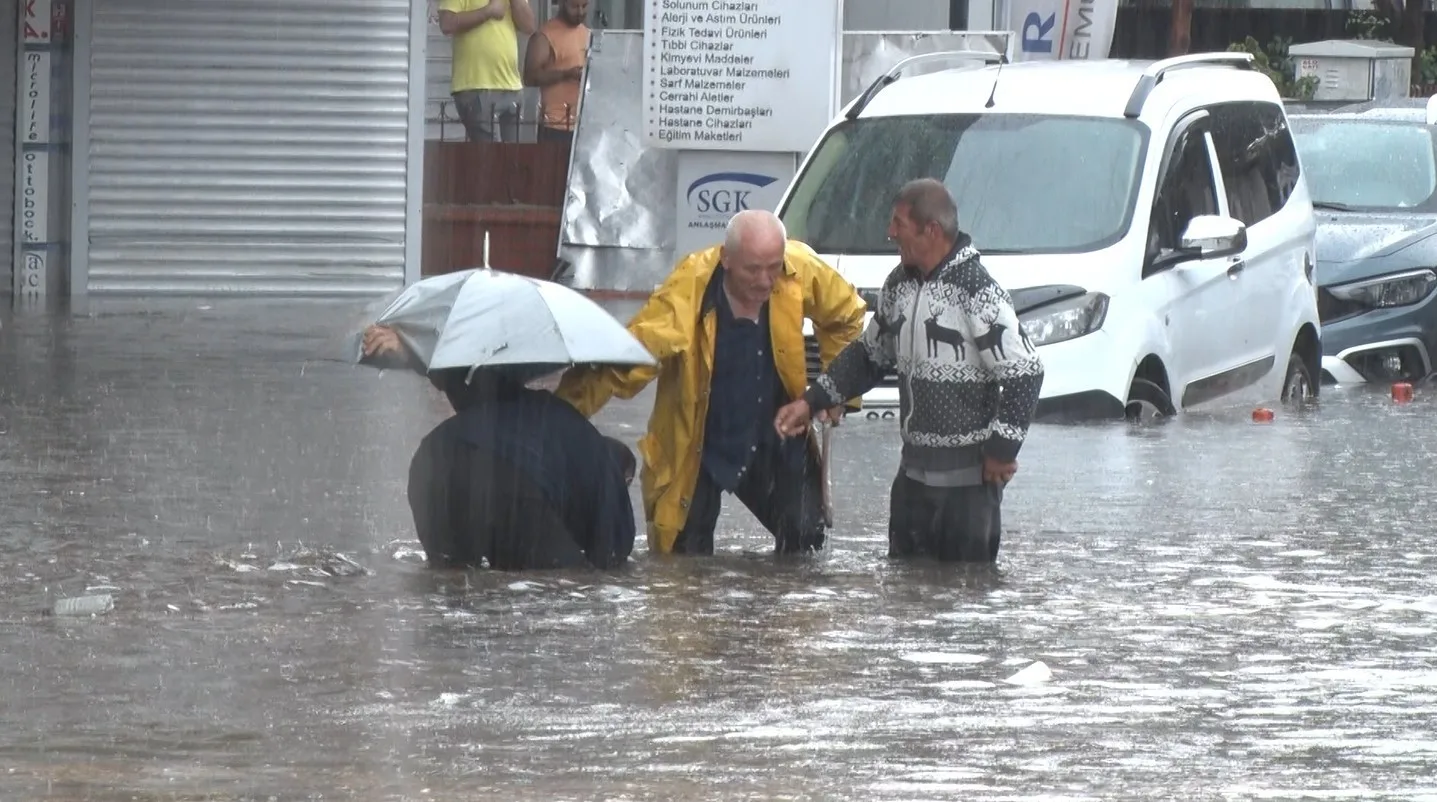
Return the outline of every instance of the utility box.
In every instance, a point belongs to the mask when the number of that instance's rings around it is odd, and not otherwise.
[[[1289,46],[1289,55],[1296,62],[1295,76],[1298,80],[1311,76],[1319,79],[1312,101],[1360,102],[1410,97],[1411,88],[1411,60],[1414,55],[1414,48],[1369,40],[1329,40]]]

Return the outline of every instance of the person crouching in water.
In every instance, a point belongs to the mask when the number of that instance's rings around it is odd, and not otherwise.
[[[439,568],[487,566],[497,570],[615,568],[629,559],[637,528],[628,489],[636,471],[636,457],[624,443],[603,435],[567,402],[494,371],[462,369],[429,371],[430,382],[446,395],[456,414],[436,426],[419,444],[409,468],[408,496],[415,526],[430,566]],[[364,334],[365,361],[413,363],[394,330],[372,325]]]

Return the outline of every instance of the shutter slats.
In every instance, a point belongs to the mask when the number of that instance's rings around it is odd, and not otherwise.
[[[410,0],[130,0],[95,3],[89,104],[89,292],[99,294],[234,293],[366,294],[392,290],[404,281],[407,191]]]

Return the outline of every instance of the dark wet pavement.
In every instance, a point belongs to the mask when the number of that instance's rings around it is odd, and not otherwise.
[[[448,409],[420,378],[321,361],[365,315],[357,305],[199,301],[95,306],[82,316],[5,314],[0,344],[0,798],[61,800],[1080,799],[1437,798],[1437,590],[1433,590],[1437,388],[1400,407],[1380,391],[1328,393],[1318,411],[1254,426],[1243,408],[1151,428],[1037,426],[1007,497],[1005,546],[997,574],[889,563],[884,557],[887,491],[898,453],[893,422],[850,422],[835,437],[838,527],[822,557],[785,561],[770,557],[771,540],[736,503],[727,506],[716,559],[663,561],[644,552],[622,575],[435,574],[422,567],[402,486],[412,448]],[[600,427],[633,442],[648,417],[649,393],[601,413]],[[115,610],[91,619],[43,615],[58,597],[112,592]],[[1036,659],[1053,675],[1031,687],[1003,682]]]

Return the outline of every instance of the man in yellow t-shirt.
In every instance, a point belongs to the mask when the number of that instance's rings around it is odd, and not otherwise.
[[[517,141],[522,83],[518,62],[518,33],[531,34],[536,30],[536,17],[527,0],[439,0],[439,24],[442,32],[453,39],[451,94],[469,141]]]

